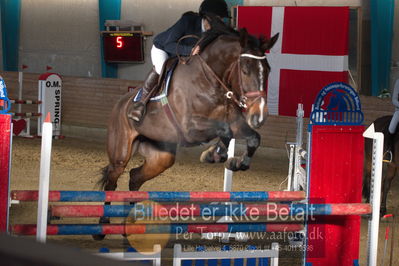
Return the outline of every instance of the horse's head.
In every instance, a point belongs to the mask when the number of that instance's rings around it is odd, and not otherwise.
[[[255,129],[261,127],[265,121],[267,113],[265,84],[270,71],[270,66],[268,63],[265,53],[268,50],[275,44],[278,38],[278,33],[269,40],[266,40],[262,38],[258,40],[248,34],[246,30],[242,29],[240,32],[240,45],[241,47],[238,61],[237,76],[237,80],[240,93],[240,105],[245,111],[246,120],[249,126]]]

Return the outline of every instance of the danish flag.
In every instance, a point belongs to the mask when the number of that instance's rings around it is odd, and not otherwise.
[[[348,57],[349,7],[278,7],[256,6],[239,6],[237,12],[237,28],[246,28],[250,34],[269,38],[279,32],[279,39],[271,50],[266,53],[271,69],[267,85],[267,101],[270,115],[295,116],[298,103],[304,103],[305,116],[309,117],[312,105],[319,91],[325,86],[333,82],[348,82]]]

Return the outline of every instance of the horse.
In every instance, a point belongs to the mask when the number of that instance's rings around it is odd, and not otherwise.
[[[251,159],[260,144],[260,135],[255,131],[263,125],[267,116],[266,94],[264,88],[270,69],[265,52],[273,47],[278,38],[278,33],[270,39],[256,38],[243,29],[239,32],[234,30],[219,35],[200,53],[178,63],[169,82],[168,95],[160,101],[150,101],[147,105],[147,113],[139,125],[129,118],[128,114],[137,91],[125,94],[116,104],[112,110],[107,132],[107,149],[109,164],[104,168],[100,184],[104,190],[116,190],[118,177],[123,173],[132,155],[137,152],[146,158],[141,166],[130,170],[129,191],[138,191],[143,183],[159,175],[174,164],[177,146],[195,146],[218,139],[217,143],[212,145],[201,154],[200,162],[216,163],[224,162],[226,168],[235,171],[249,169]],[[232,138],[245,139],[247,145],[246,150],[242,155],[227,159],[227,149]],[[100,223],[109,223],[109,219],[101,216]],[[166,86],[164,81],[161,87]]]
[[[399,135],[396,133],[393,144],[392,151],[392,162],[386,162],[386,170],[383,176],[382,185],[382,192],[380,212],[381,216],[385,215],[387,210],[387,199],[388,193],[390,189],[392,181],[399,172]],[[370,189],[371,168],[372,156],[372,150],[373,140],[366,138],[365,141],[365,155],[364,166],[363,191],[363,195],[369,203]],[[382,132],[384,135],[384,139],[388,139],[388,129],[392,116],[384,116],[377,118],[374,122],[375,132]],[[384,152],[388,149],[386,140],[384,142]]]

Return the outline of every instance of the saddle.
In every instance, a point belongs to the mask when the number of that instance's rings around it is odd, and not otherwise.
[[[156,88],[151,98],[150,97],[150,101],[160,101],[160,100],[168,95],[169,86],[171,78],[178,63],[178,59],[177,57],[173,57],[168,59],[167,60],[164,64],[162,69],[161,74],[158,80],[158,84],[154,87]],[[142,95],[143,88],[140,88],[133,100],[134,101],[138,101],[141,99]]]

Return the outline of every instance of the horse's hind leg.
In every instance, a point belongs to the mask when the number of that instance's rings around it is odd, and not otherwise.
[[[108,138],[108,150],[109,164],[103,170],[102,174],[103,174],[102,178],[99,182],[105,191],[112,191],[116,190],[117,186],[117,181],[121,174],[122,175],[134,151],[135,147],[133,144],[134,139],[137,137],[138,133],[134,131],[130,131],[129,134],[125,132],[118,136],[110,134]],[[109,217],[104,217],[100,217],[99,224],[106,224],[110,223]],[[94,240],[100,240],[104,239],[105,235],[93,235]],[[104,205],[110,205],[110,202],[105,202]]]
[[[142,141],[138,147],[138,151],[141,155],[145,157],[144,164],[139,167],[131,169],[130,172],[129,190],[134,191],[139,190],[142,185],[147,181],[157,176],[173,165],[175,160],[176,148],[176,144],[162,143],[155,143],[147,141]]]

